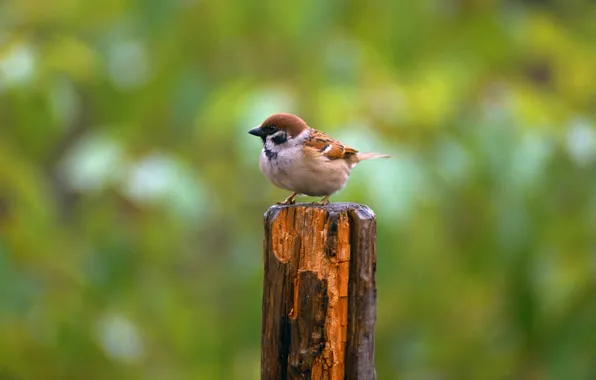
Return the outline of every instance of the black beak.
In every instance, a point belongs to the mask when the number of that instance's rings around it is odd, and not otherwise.
[[[248,132],[249,134],[260,137],[266,136],[265,135],[262,128],[258,127],[254,128]]]

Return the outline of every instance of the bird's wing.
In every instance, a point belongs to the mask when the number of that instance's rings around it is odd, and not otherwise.
[[[357,150],[341,143],[341,142],[334,140],[324,133],[313,129],[310,134],[309,138],[306,140],[304,150],[306,155],[313,156],[323,156],[331,160],[340,159],[344,159],[357,154]]]

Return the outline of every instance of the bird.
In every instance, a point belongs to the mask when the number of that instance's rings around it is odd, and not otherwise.
[[[293,192],[283,201],[276,204],[281,205],[295,204],[295,196],[304,195],[324,198],[312,204],[325,206],[329,204],[329,196],[341,190],[345,185],[351,171],[359,162],[364,160],[390,157],[386,154],[374,153],[364,153],[333,139],[326,134],[309,126],[302,118],[290,113],[277,113],[268,117],[258,126],[252,129],[247,133],[262,138],[263,147],[259,159],[259,169],[269,181],[276,187]]]

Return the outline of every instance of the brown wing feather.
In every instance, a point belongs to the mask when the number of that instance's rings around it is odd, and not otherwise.
[[[347,146],[338,141],[334,140],[322,132],[313,129],[308,139],[305,143],[305,151],[311,155],[322,155],[331,160],[350,157],[349,156],[359,153],[356,149]]]

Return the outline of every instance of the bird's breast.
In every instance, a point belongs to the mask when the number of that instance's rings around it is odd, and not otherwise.
[[[291,150],[287,151],[273,152],[263,149],[260,159],[260,169],[267,178],[276,186],[290,191],[313,196],[322,196],[331,194],[340,190],[345,184],[348,178],[351,166],[344,159],[330,160],[322,156],[312,157],[303,155],[301,151]]]

